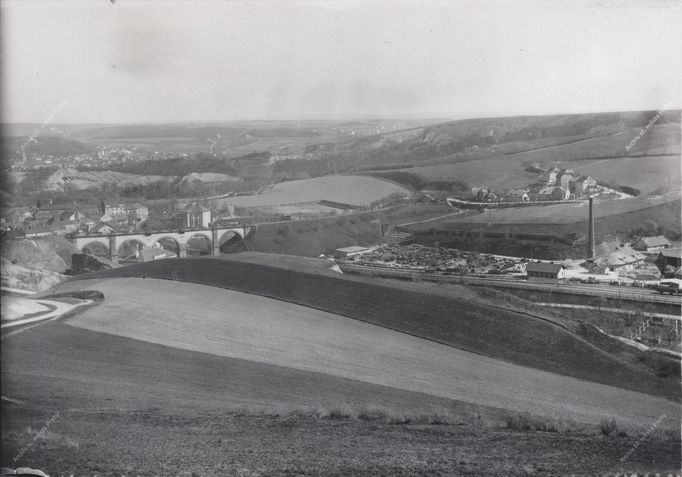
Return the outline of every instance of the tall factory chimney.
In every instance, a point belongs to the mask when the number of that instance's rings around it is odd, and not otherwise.
[[[587,233],[588,237],[587,238],[587,259],[594,258],[594,213],[592,210],[592,206],[593,200],[590,196],[590,216],[589,220]]]

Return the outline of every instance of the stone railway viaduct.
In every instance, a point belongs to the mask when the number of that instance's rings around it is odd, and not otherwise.
[[[124,244],[136,244],[142,248],[152,248],[163,239],[172,239],[177,245],[177,257],[183,257],[187,256],[187,246],[190,239],[195,238],[205,238],[211,243],[210,250],[212,255],[220,255],[220,246],[229,240],[238,237],[243,240],[256,229],[252,226],[243,226],[233,227],[200,228],[187,230],[163,231],[144,233],[130,233],[103,235],[74,235],[71,240],[77,250],[81,252],[88,246],[95,244],[106,247],[108,251],[108,258],[114,263],[118,263],[119,256]]]

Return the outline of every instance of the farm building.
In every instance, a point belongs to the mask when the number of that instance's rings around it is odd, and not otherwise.
[[[344,258],[353,256],[367,251],[368,249],[366,247],[356,246],[349,246],[351,247],[340,248],[333,251],[334,258]]]
[[[621,248],[609,253],[607,258],[608,264],[612,271],[624,268],[632,269],[633,268],[644,261],[645,256],[631,248]]]
[[[670,247],[670,243],[664,236],[660,235],[658,236],[642,237],[633,243],[632,248],[639,251],[647,251],[658,250]]]
[[[663,274],[674,274],[674,271],[678,269],[682,264],[682,250],[678,248],[674,249],[669,248],[660,250],[659,255],[655,262],[656,265]]]
[[[576,197],[580,197],[588,193],[597,186],[597,181],[590,176],[581,175],[576,178],[570,182],[571,186],[569,191]]]
[[[546,187],[539,191],[537,196],[537,200],[541,201],[558,200],[562,200],[565,198],[565,194],[563,190],[559,187]]]
[[[543,280],[556,280],[564,277],[563,266],[558,264],[539,262],[531,262],[527,264],[526,269],[528,280],[534,281]]]

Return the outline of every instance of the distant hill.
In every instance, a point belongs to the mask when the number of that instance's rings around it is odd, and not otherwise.
[[[3,142],[2,149],[4,157],[11,159],[17,159],[22,157],[22,146],[28,156],[34,154],[41,155],[64,156],[75,155],[94,152],[94,147],[75,140],[62,137],[56,137],[52,136],[48,137],[39,136],[34,138],[29,136],[25,137],[16,137],[6,138]]]
[[[628,130],[637,131],[658,115],[656,111],[644,112],[623,112],[570,115],[506,117],[497,118],[465,119],[371,136],[341,143],[310,145],[306,150],[307,160],[284,160],[276,163],[275,174],[288,174],[305,172],[313,176],[317,176],[341,172],[380,169],[393,169],[440,163],[467,161],[508,154],[513,154],[561,145],[569,145],[591,139],[611,136]],[[655,125],[680,122],[680,110],[666,112],[656,120]],[[644,136],[642,144],[637,148],[633,148],[632,153],[639,152],[644,145],[650,146],[650,140]],[[623,150],[627,142],[610,152],[627,154]]]

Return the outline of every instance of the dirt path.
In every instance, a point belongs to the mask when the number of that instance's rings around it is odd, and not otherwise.
[[[98,289],[107,296],[107,302],[68,321],[74,326],[179,348],[328,374],[478,404],[519,411],[527,411],[557,418],[596,423],[610,416],[624,423],[647,426],[665,412],[667,419],[662,425],[678,423],[680,414],[679,405],[661,398],[528,368],[485,357],[348,318],[268,298],[201,285],[150,279],[110,279],[106,280],[87,280],[64,284],[60,287]]]
[[[11,321],[4,322],[0,325],[0,329],[7,329],[57,318],[74,309],[83,305],[91,303],[91,300],[82,300],[78,303],[71,304],[59,301],[42,299],[40,300],[31,300],[43,308],[46,312],[25,318],[10,319]]]

